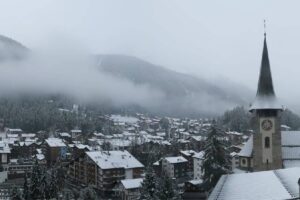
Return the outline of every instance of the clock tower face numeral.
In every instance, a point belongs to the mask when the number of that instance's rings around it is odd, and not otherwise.
[[[264,119],[261,123],[261,128],[266,131],[270,131],[273,127],[273,123],[272,120],[268,119]]]

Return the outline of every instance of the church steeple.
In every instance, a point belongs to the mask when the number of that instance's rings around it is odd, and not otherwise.
[[[264,40],[262,57],[257,91],[256,97],[254,102],[250,108],[250,111],[252,114],[251,124],[254,131],[253,138],[253,170],[256,171],[269,170],[273,170],[282,168],[281,136],[281,116],[282,106],[278,102],[275,95],[272,78],[270,65],[267,45],[266,38],[266,33],[264,33]]]
[[[274,91],[272,78],[269,60],[267,45],[266,39],[266,35],[265,33],[264,41],[263,52],[262,56],[260,73],[259,78],[257,92],[256,96],[275,96],[275,92]]]
[[[260,69],[260,73],[259,78],[257,91],[255,100],[251,106],[250,111],[262,109],[277,109],[281,110],[282,106],[278,103],[275,94],[273,84],[271,71],[268,52],[266,37],[266,33],[264,33],[264,40],[262,57]]]

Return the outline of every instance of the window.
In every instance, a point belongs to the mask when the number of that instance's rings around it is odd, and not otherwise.
[[[242,164],[245,165],[246,163],[246,159],[242,159]]]
[[[264,141],[265,145],[265,148],[270,148],[270,137],[265,137],[265,143]]]

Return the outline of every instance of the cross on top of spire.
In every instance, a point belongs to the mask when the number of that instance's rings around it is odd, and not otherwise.
[[[264,18],[264,35],[266,38],[266,20]]]

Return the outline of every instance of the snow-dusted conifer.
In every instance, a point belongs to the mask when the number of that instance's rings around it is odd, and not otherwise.
[[[216,184],[221,176],[230,172],[230,169],[231,165],[229,153],[224,143],[224,138],[225,134],[217,128],[215,121],[214,120],[211,127],[207,137],[206,142],[204,153],[204,159],[203,163],[202,170],[204,174],[203,176],[205,189],[208,190],[212,189]]]

